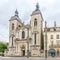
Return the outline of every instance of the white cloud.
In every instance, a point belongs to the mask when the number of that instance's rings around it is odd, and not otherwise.
[[[0,41],[5,41],[6,42],[7,41],[8,43],[8,35],[9,31],[8,33],[8,28],[4,27],[6,26],[0,25]]]

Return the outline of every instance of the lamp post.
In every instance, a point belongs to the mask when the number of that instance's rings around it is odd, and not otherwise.
[[[45,58],[47,58],[47,22],[45,20]]]
[[[27,58],[29,58],[29,28],[27,28],[28,32],[27,41]]]

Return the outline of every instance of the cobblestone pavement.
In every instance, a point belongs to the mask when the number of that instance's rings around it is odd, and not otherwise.
[[[52,58],[48,59],[35,57],[31,57],[27,58],[28,57],[0,57],[0,60],[60,60],[60,58]]]

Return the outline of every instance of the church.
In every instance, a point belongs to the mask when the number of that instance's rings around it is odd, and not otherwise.
[[[44,22],[42,15],[42,14],[39,8],[39,4],[37,2],[35,10],[32,12],[30,22],[29,24],[25,24],[22,22],[21,21],[20,17],[19,19],[19,14],[17,10],[15,11],[15,15],[10,18],[9,23],[9,45],[7,49],[9,49],[5,52],[6,54],[4,55],[9,56],[16,56],[27,57],[31,56],[29,57],[43,57],[47,56],[45,57],[50,56],[57,56],[56,53],[57,53],[57,49],[55,48],[59,48],[60,51],[60,49],[56,44],[56,42],[54,43],[50,42],[53,41],[54,42],[55,40],[54,41],[55,37],[53,39],[53,37],[55,34],[55,32],[57,36],[58,35],[57,37],[59,38],[60,30],[59,31],[60,27],[56,27],[56,22],[54,22],[54,27],[49,27],[51,28],[47,27],[47,23],[45,21],[45,27],[43,30],[43,20]],[[50,38],[51,36],[51,40]]]

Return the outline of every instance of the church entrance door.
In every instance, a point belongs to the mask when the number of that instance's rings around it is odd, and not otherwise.
[[[25,50],[22,50],[22,56],[25,56]]]
[[[22,53],[22,56],[25,56],[25,46],[23,45],[21,49]]]

